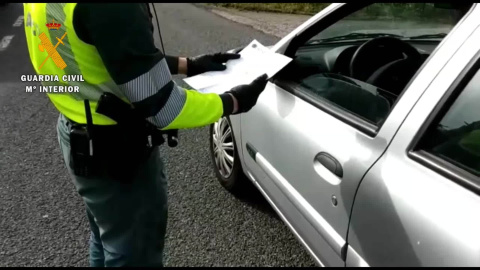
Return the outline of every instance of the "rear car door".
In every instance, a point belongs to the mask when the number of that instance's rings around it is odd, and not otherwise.
[[[369,115],[359,115],[337,103],[317,97],[311,90],[277,76],[266,88],[260,97],[256,106],[248,113],[241,115],[241,145],[244,158],[243,164],[247,173],[265,194],[289,227],[321,265],[336,266],[344,266],[348,247],[346,242],[350,215],[356,191],[360,181],[367,171],[382,154],[403,120],[426,88],[472,30],[468,25],[459,24],[439,46],[417,74],[404,93],[389,111],[379,110]],[[311,85],[318,83],[333,89],[341,89],[347,87],[341,79],[325,77],[321,81],[310,81]],[[289,43],[295,35],[290,35],[273,47],[280,53],[289,48]],[[382,107],[384,100],[380,98],[369,101],[372,106]],[[377,91],[365,85],[356,90],[363,91]],[[333,12],[327,16],[341,16]],[[295,36],[301,35],[301,31],[297,31]],[[320,21],[311,27],[318,27]]]
[[[372,168],[361,183],[354,205],[348,239],[347,266],[369,265],[374,266],[480,266],[480,168],[480,112],[479,108],[480,92],[480,29],[477,29],[438,75],[422,96],[402,125],[385,154]]]

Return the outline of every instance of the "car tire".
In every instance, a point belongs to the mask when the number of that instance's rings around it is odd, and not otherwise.
[[[214,169],[218,180],[223,187],[237,197],[245,195],[253,186],[250,180],[244,174],[239,157],[231,123],[230,119],[228,117],[224,117],[219,120],[210,126],[210,154]],[[230,159],[233,163],[228,163]],[[224,160],[222,164],[222,159]]]

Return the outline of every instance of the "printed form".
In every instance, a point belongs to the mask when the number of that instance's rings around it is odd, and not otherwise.
[[[207,93],[215,93],[220,94],[225,92],[238,85],[251,83],[256,78],[266,73],[269,79],[273,76],[289,63],[292,59],[283,55],[273,52],[261,44],[257,40],[253,40],[250,44],[239,53],[241,58],[227,61],[226,65],[227,69],[223,71],[218,71],[208,72],[184,79],[185,82],[200,92]]]

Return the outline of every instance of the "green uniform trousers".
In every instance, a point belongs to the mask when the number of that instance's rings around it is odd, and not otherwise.
[[[72,170],[69,166],[69,159],[70,146],[68,132],[70,125],[61,113],[57,125],[58,138],[64,159],[77,191],[84,201],[91,231],[89,247],[90,257],[90,265],[94,267],[127,266],[141,266],[154,267],[163,266],[163,253],[167,219],[167,181],[164,171],[164,166],[160,157],[159,148],[155,148],[153,152],[142,165],[135,179],[130,183],[123,183],[107,177],[85,178],[73,175]]]

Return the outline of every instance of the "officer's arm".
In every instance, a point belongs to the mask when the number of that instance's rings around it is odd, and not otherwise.
[[[129,100],[147,119],[160,128],[165,129],[177,129],[199,127],[213,123],[223,116],[233,113],[234,100],[230,94],[205,94],[179,87],[172,79],[167,59],[154,45],[153,29],[146,4],[96,4],[78,3],[74,15],[74,26],[81,39],[95,46],[112,78],[119,86]]]

